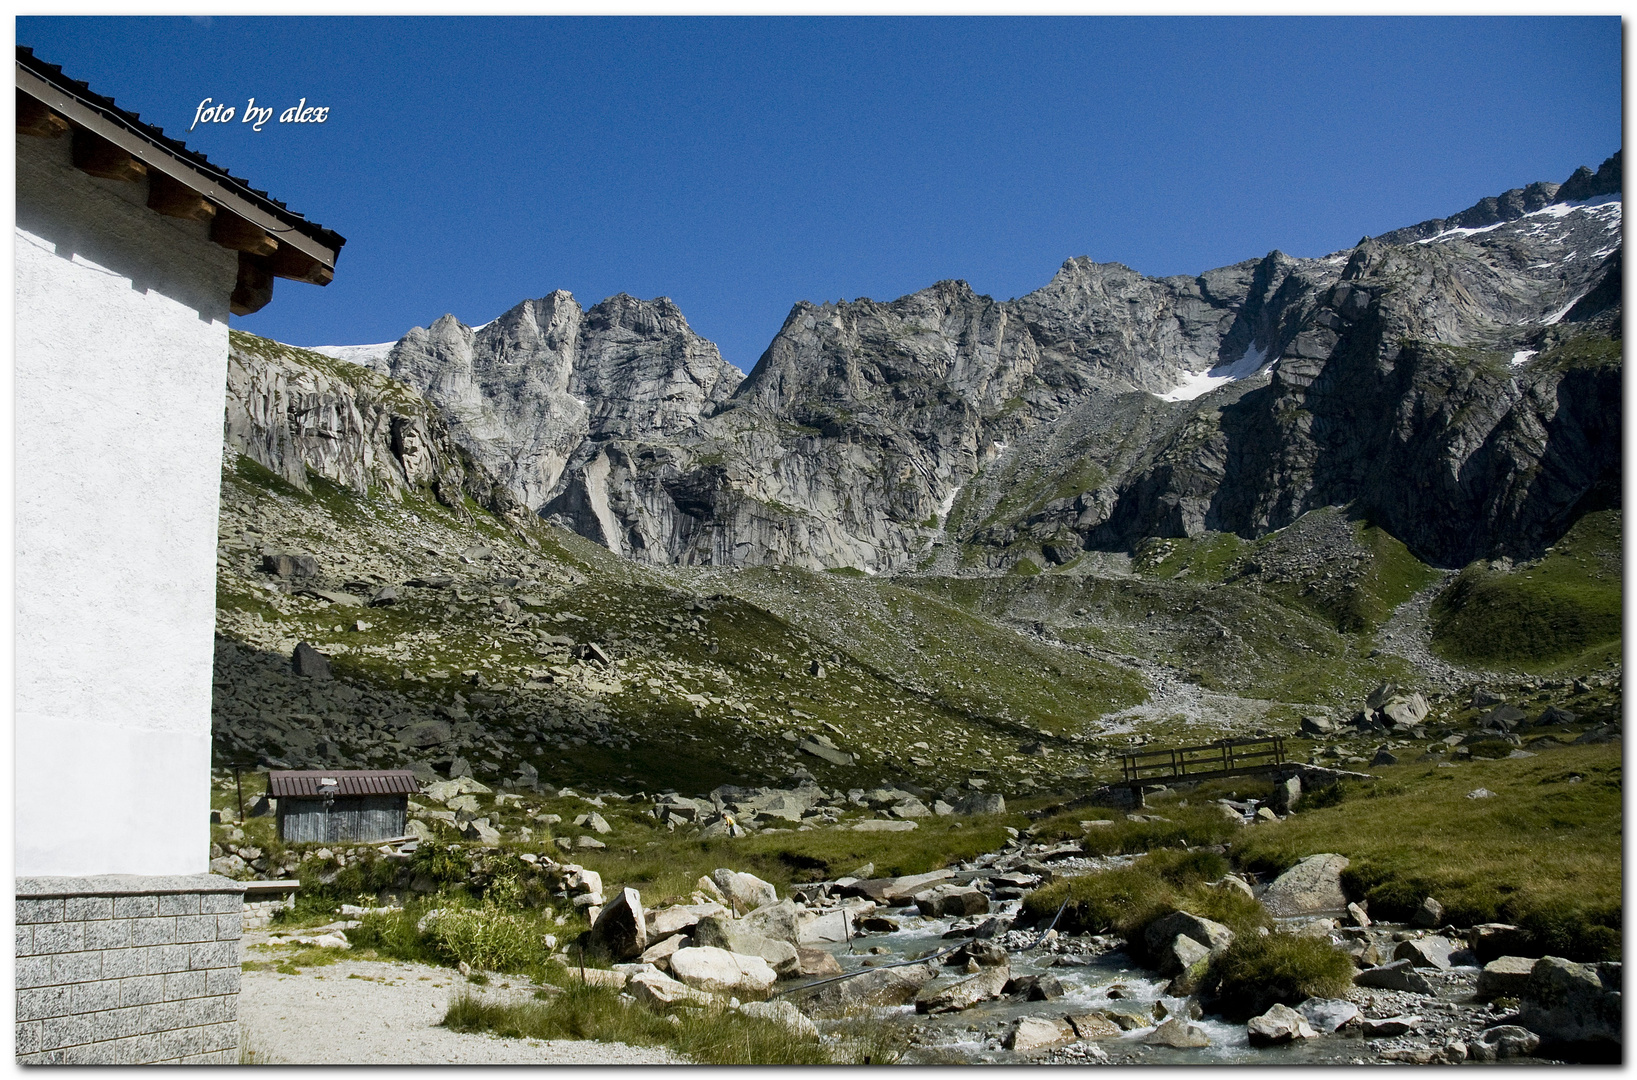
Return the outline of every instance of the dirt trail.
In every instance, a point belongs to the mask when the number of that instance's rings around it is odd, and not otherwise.
[[[1496,673],[1475,670],[1452,664],[1434,655],[1431,649],[1430,609],[1433,602],[1455,576],[1457,571],[1446,571],[1441,576],[1396,608],[1378,636],[1381,651],[1402,657],[1417,666],[1428,680],[1439,684],[1445,691],[1452,691],[1466,684],[1481,683],[1496,677]]]
[[[479,1034],[460,1034],[438,1027],[452,995],[465,981],[447,969],[402,962],[342,961],[289,976],[273,971],[243,972],[239,1005],[244,1044],[263,1062],[274,1064],[500,1064],[637,1065],[685,1063],[666,1049],[590,1041],[505,1039]],[[504,996],[517,995],[516,989],[464,987],[471,992]]]

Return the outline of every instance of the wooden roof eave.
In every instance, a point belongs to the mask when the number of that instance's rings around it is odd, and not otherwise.
[[[18,89],[42,102],[51,110],[78,127],[91,132],[129,154],[153,171],[163,174],[197,192],[218,206],[275,238],[279,245],[292,248],[319,264],[332,275],[340,246],[331,247],[308,235],[190,163],[180,159],[148,139],[103,115],[100,111],[85,105],[71,95],[18,64],[16,68]],[[316,285],[327,282],[312,280]]]

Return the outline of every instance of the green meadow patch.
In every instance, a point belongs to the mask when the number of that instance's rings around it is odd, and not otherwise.
[[[1621,512],[1604,511],[1586,515],[1539,561],[1503,571],[1481,561],[1468,566],[1435,601],[1432,611],[1434,649],[1445,657],[1466,663],[1503,664],[1542,670],[1574,661],[1589,651],[1618,641],[1621,635],[1622,568],[1621,563]]]
[[[1458,925],[1500,920],[1525,925],[1559,953],[1577,959],[1618,958],[1622,912],[1622,773],[1620,743],[1554,748],[1527,759],[1477,760],[1445,769],[1427,764],[1377,767],[1380,778],[1329,806],[1301,808],[1286,821],[1246,829],[1230,848],[1237,862],[1259,872],[1275,873],[1316,852],[1338,852],[1353,861],[1343,880],[1352,892],[1369,902],[1371,913],[1387,919],[1405,919],[1426,895],[1439,901]],[[1489,797],[1468,797],[1480,789],[1494,793]]]

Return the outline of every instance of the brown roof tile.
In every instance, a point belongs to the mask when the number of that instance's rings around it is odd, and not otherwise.
[[[345,796],[419,793],[420,787],[412,772],[407,770],[270,770],[269,775],[269,795],[273,797],[318,797],[330,792]],[[327,779],[335,781],[333,785],[321,783]]]

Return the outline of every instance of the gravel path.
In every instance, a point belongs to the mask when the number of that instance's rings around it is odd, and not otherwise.
[[[1465,684],[1482,683],[1495,677],[1494,673],[1471,669],[1449,663],[1434,655],[1431,648],[1430,608],[1436,598],[1456,576],[1457,571],[1445,571],[1433,582],[1397,607],[1382,629],[1378,639],[1382,651],[1400,656],[1418,667],[1429,681],[1437,682],[1447,691],[1452,691]]]
[[[458,1034],[437,1026],[461,978],[447,969],[402,962],[342,961],[331,965],[303,970],[300,975],[283,975],[271,970],[243,972],[239,1006],[244,1043],[264,1062],[278,1064],[501,1064],[640,1065],[685,1063],[665,1048],[590,1041],[505,1039],[479,1034]],[[518,991],[472,986],[472,992],[508,995]]]

